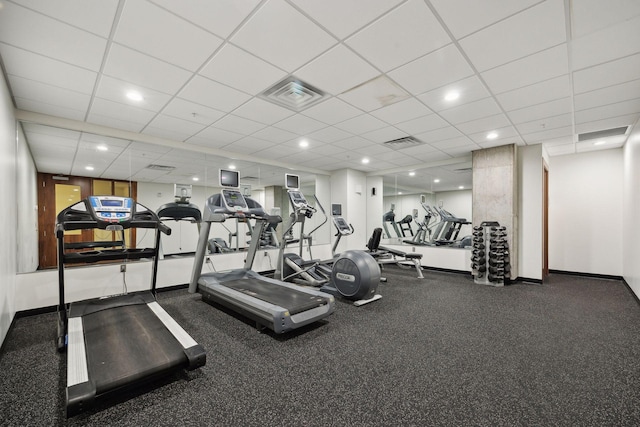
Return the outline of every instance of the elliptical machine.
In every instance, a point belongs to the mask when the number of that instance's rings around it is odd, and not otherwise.
[[[290,233],[296,223],[300,223],[300,255],[293,253],[284,253],[285,245],[281,244],[275,278],[305,286],[319,287],[321,291],[352,301],[355,306],[360,306],[380,299],[381,295],[377,294],[377,286],[381,279],[381,275],[379,265],[373,257],[364,251],[350,250],[336,256],[335,252],[341,236],[351,234],[353,230],[341,216],[333,216],[334,224],[338,229],[338,238],[332,248],[333,260],[324,263],[317,260],[306,261],[301,257],[303,242],[311,238],[303,234],[305,218],[311,218],[317,210],[308,203],[301,191],[296,188],[287,190],[293,211],[291,214],[289,223],[285,230],[285,234]],[[326,218],[326,214],[316,197],[317,204]]]

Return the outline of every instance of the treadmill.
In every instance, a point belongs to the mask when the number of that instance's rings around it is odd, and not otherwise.
[[[220,194],[212,195],[207,199],[189,288],[189,292],[201,294],[204,301],[218,303],[256,322],[257,329],[268,328],[279,335],[325,318],[334,312],[335,300],[333,296],[314,289],[307,289],[260,275],[251,269],[259,244],[260,236],[267,224],[276,224],[282,221],[281,217],[268,215],[261,206],[256,203],[253,208],[249,208],[244,197],[237,188],[223,188]],[[256,219],[256,223],[243,268],[218,272],[201,273],[204,261],[211,222],[224,222],[226,218]]]
[[[183,368],[190,370],[203,366],[207,360],[205,351],[156,301],[155,295],[160,232],[170,234],[171,229],[161,223],[157,214],[130,198],[111,196],[91,196],[59,212],[57,217],[56,234],[58,245],[58,265],[59,293],[57,346],[59,351],[67,351],[66,415],[70,417],[88,408],[99,398]],[[152,259],[151,290],[130,293],[69,303],[65,299],[65,265],[106,261]],[[156,229],[155,247],[135,249],[123,247],[115,249],[107,242],[64,243],[64,232],[71,230],[100,229],[110,231],[121,231],[130,228]]]

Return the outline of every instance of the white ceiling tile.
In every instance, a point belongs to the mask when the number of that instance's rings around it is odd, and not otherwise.
[[[327,125],[311,118],[298,114],[273,124],[275,127],[289,131],[298,135],[305,135],[326,127]]]
[[[213,1],[207,0],[182,0],[178,2],[171,0],[151,0],[155,3],[209,31],[221,37],[226,38],[232,33],[243,20],[245,20],[260,2],[260,0],[217,0]]]
[[[5,43],[37,53],[65,62],[97,72],[100,68],[107,44],[107,40],[51,18],[47,17],[15,4],[8,2],[3,2],[2,13],[0,13],[0,39]]]
[[[390,72],[389,76],[399,83],[402,86],[414,94],[432,90],[473,75],[473,70],[454,44],[451,44],[436,51],[415,60],[397,69]]]
[[[416,97],[434,111],[440,111],[485,98],[490,95],[486,88],[477,76],[472,76],[428,92],[422,94]],[[457,92],[460,96],[454,100],[446,100],[445,96],[452,92]]]
[[[145,88],[126,82],[106,76],[103,76],[100,80],[95,96],[99,98],[110,100],[116,102],[130,105],[135,107],[157,112],[161,110],[168,102],[172,98],[164,93]],[[130,91],[137,91],[145,98],[141,101],[133,101],[128,99],[126,95]]]
[[[580,94],[574,97],[574,103],[576,111],[584,110],[590,108],[599,107],[597,106],[612,104],[619,101],[624,101],[636,98],[640,92],[640,79],[612,86]]]
[[[116,118],[109,116],[103,115],[92,111],[89,115],[86,121],[91,123],[113,128],[134,132],[140,132],[143,128],[145,124],[124,119]]]
[[[95,114],[114,118],[142,125],[143,126],[150,122],[155,115],[155,113],[145,109],[103,99],[95,98],[91,106],[90,117]]]
[[[180,98],[222,111],[229,112],[233,110],[249,99],[249,95],[208,79],[200,76],[196,76],[190,81],[178,95]]]
[[[571,154],[575,154],[575,145],[572,143],[568,144],[562,144],[546,147],[546,150],[549,156],[555,156]]]
[[[294,133],[271,126],[256,132],[251,136],[267,141],[275,143],[281,143],[298,137],[298,135]]]
[[[442,117],[451,123],[456,124],[467,122],[500,113],[501,111],[499,107],[493,98],[485,98],[483,99],[465,104],[439,112]]]
[[[364,114],[334,125],[338,128],[344,130],[353,134],[358,135],[387,126],[386,123],[374,117],[369,114]]]
[[[286,72],[230,44],[226,44],[207,64],[199,73],[204,76],[227,85],[236,89],[253,95],[257,95],[286,76]]]
[[[297,0],[296,5],[315,20],[335,35],[341,39],[346,37],[384,13],[403,1],[401,0],[368,0],[365,8],[360,0],[324,0],[321,2],[314,0]]]
[[[460,44],[478,71],[483,71],[549,48],[566,41],[566,36],[564,12],[564,2],[560,0],[548,0],[460,40]],[[487,46],[492,46],[488,50]]]
[[[343,140],[338,143],[334,144],[346,148],[350,150],[371,146],[372,142],[360,136],[354,136]]]
[[[191,73],[175,66],[140,53],[123,46],[116,44],[112,44],[104,70],[105,74],[121,80],[128,81],[139,86],[153,89],[168,94],[173,94],[180,89],[191,75]]]
[[[573,126],[568,126],[552,129],[548,129],[538,132],[530,133],[522,136],[526,143],[530,144],[535,143],[540,143],[559,138],[569,137],[573,135]]]
[[[253,154],[259,151],[272,148],[276,146],[277,144],[260,139],[249,136],[241,139],[225,146],[224,149],[230,151],[240,153],[249,154]]]
[[[155,5],[145,1],[135,1],[125,3],[114,37],[114,41],[151,56],[192,71],[198,69],[203,63],[222,44],[223,40],[193,25],[179,17]]]
[[[342,145],[330,144],[312,144],[309,149],[309,152],[313,153],[317,157],[332,156],[339,155],[344,152],[348,151],[348,148]]]
[[[80,145],[83,146],[97,147],[99,145],[107,145],[109,153],[120,153],[131,144],[131,141],[117,138],[113,138],[100,135],[85,133],[81,133]]]
[[[570,113],[572,112],[572,103],[571,98],[562,98],[556,100],[523,108],[521,109],[511,111],[507,113],[508,117],[516,124],[528,122],[534,120]]]
[[[478,144],[484,144],[490,141],[497,141],[503,144],[509,143],[513,143],[517,141],[521,141],[520,136],[517,129],[512,126],[507,127],[493,130],[493,132],[497,134],[497,138],[489,140],[487,138],[487,132],[482,132],[468,135],[467,141],[470,143],[474,142]]]
[[[331,126],[314,132],[309,134],[308,137],[314,140],[330,143],[342,140],[352,136],[352,134],[335,127]]]
[[[53,2],[37,0],[12,0],[17,3],[50,16],[67,23],[106,38],[109,36],[118,5],[118,0],[66,0],[63,2]]]
[[[398,102],[371,112],[372,115],[390,124],[394,124],[409,120],[430,114],[433,112],[413,97],[408,99]]]
[[[239,116],[253,120],[262,123],[270,125],[295,114],[293,111],[284,108],[258,98],[253,98],[235,110],[234,109],[233,114]]]
[[[148,126],[144,129],[143,133],[157,136],[178,141],[182,141],[204,129],[205,125],[181,119],[166,115],[159,115],[150,122]]]
[[[384,128],[372,131],[362,135],[362,137],[371,141],[378,143],[382,143],[404,137],[409,136],[406,133],[392,126],[389,126]]]
[[[71,108],[62,107],[58,105],[44,103],[40,101],[36,101],[15,96],[14,98],[18,109],[59,117],[82,121],[85,118],[86,110],[78,110]]]
[[[173,98],[163,110],[163,114],[205,125],[209,125],[225,115],[223,112],[198,104],[178,98]]]
[[[462,137],[464,135],[455,128],[450,126],[418,134],[414,136],[420,140],[427,143],[432,144],[436,142],[456,138]]]
[[[455,126],[461,131],[466,134],[470,134],[482,132],[488,132],[497,129],[505,127],[512,125],[504,114],[498,114],[493,116],[488,117],[463,123]]]
[[[396,124],[395,127],[396,127],[410,134],[416,134],[425,132],[449,126],[447,122],[439,116],[435,114],[431,114],[424,116]]]
[[[640,15],[634,18],[629,19],[618,25],[595,32],[573,40],[572,47],[572,64],[575,70],[581,69],[640,52]]]
[[[335,39],[322,29],[283,0],[272,0],[263,5],[231,39],[233,43],[276,66],[291,72],[329,48],[336,43]],[[297,52],[293,56],[291,52]]]
[[[632,0],[609,0],[605,2],[598,0],[582,0],[572,3],[572,29],[573,37],[578,38],[593,32],[598,31],[627,20],[629,17],[640,15],[640,2]]]
[[[620,116],[629,116],[640,112],[640,98],[634,99],[607,105],[597,107],[575,112],[575,118],[576,124],[589,123],[605,119],[608,119]],[[636,92],[636,96],[640,95],[640,93]]]
[[[250,134],[262,129],[266,127],[266,125],[244,118],[236,116],[230,114],[226,116],[215,122],[212,126],[218,128],[229,131],[234,132],[241,134]]]
[[[296,71],[295,75],[304,81],[327,93],[337,95],[373,78],[380,74],[375,68],[354,53],[342,44],[336,46]],[[344,70],[350,70],[346,74]]]
[[[568,57],[566,45],[561,45],[507,64],[482,73],[483,78],[493,93],[497,94],[529,85],[563,75],[568,74]]]
[[[89,95],[41,83],[15,76],[11,76],[9,80],[15,97],[62,107],[75,110],[86,112],[89,105],[90,97]]]
[[[302,114],[327,124],[335,124],[352,118],[362,114],[362,111],[337,98],[331,98],[305,110]]]
[[[186,142],[197,145],[213,148],[219,148],[241,139],[244,135],[212,127],[207,127],[196,135],[191,137]]]
[[[383,71],[388,71],[446,45],[452,42],[438,21],[422,0],[410,0],[392,11],[346,40],[346,44],[353,48],[368,60]]]
[[[577,94],[637,79],[638,75],[637,69],[640,69],[640,54],[636,54],[631,56],[586,69],[574,72],[573,76],[574,92]]]
[[[515,125],[518,130],[523,136],[531,133],[540,132],[545,130],[563,127],[572,126],[573,122],[573,115],[569,113],[550,117],[548,117],[522,123]]]
[[[340,95],[339,98],[365,111],[371,111],[394,103],[410,97],[410,94],[400,87],[394,82],[384,75],[382,75],[363,84]]]
[[[444,21],[448,28],[457,39],[474,32],[510,16],[539,2],[539,0],[486,0],[479,2],[470,2],[466,0],[431,0],[431,3]]]
[[[44,56],[13,47],[6,44],[0,43],[0,55],[2,56],[6,71],[8,75],[13,75],[70,90],[87,94],[92,94],[97,77],[97,73],[72,65],[48,58]]]
[[[429,143],[434,149],[443,150],[454,148],[465,147],[469,148],[477,146],[474,141],[464,136],[454,138],[431,142]]]
[[[571,96],[571,82],[568,75],[564,75],[558,77],[503,93],[496,96],[498,101],[506,111],[509,111],[525,107],[550,101],[556,99]]]

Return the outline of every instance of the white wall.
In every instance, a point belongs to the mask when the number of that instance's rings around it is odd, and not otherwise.
[[[622,267],[623,217],[622,213],[623,199],[623,156],[622,149],[610,149],[571,155],[552,157],[550,161],[549,194],[549,268],[556,270],[622,276]]]
[[[18,126],[18,141],[16,161],[16,194],[17,216],[17,271],[21,273],[36,271],[39,262],[38,222],[37,193],[37,173],[33,158],[29,149],[21,126]]]
[[[640,126],[636,125],[634,130],[624,148],[624,182],[623,186],[624,190],[623,215],[623,276],[630,287],[639,298],[640,296],[640,228],[639,224],[640,218]]]
[[[342,213],[346,220],[355,224],[359,221],[364,222],[366,217],[367,197],[366,193],[367,189],[366,175],[361,172],[349,169],[344,169],[333,173],[331,177],[331,203],[338,203],[342,205]],[[367,233],[366,227],[357,227],[354,225],[355,230],[352,235],[341,239],[340,243],[337,249],[338,253],[349,249],[363,249],[369,237]]]
[[[362,213],[357,219],[349,219],[354,224],[360,224],[360,228],[366,224],[366,236],[370,237],[374,229],[382,226],[382,222],[381,219],[384,212],[383,181],[382,176],[368,176],[366,182],[367,187],[365,196],[366,200],[366,221],[365,223]],[[375,189],[375,195],[372,194],[374,187]]]
[[[5,212],[0,217],[0,230],[2,230],[2,244],[0,244],[0,344],[4,340],[15,315],[15,306],[14,297],[17,266],[16,248],[17,242],[17,219],[18,211],[15,203],[4,203]],[[5,200],[16,201],[16,188],[15,181],[17,176],[16,159],[16,124],[11,100],[4,76],[0,72],[0,192]]]
[[[542,212],[543,208],[542,143],[531,146],[522,146],[518,148],[518,215],[519,249],[518,254],[519,276],[523,278],[542,280]]]

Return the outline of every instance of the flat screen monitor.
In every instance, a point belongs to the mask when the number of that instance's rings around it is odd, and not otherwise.
[[[285,185],[286,189],[290,189],[295,190],[299,189],[299,176],[297,175],[289,174],[285,174]]]
[[[219,182],[221,187],[225,187],[238,188],[239,186],[239,171],[220,169],[219,176]]]
[[[190,184],[174,184],[174,197],[178,199],[185,200],[189,200],[192,196],[192,185]]]
[[[341,204],[332,204],[331,210],[332,216],[341,216],[342,214],[342,208]]]

